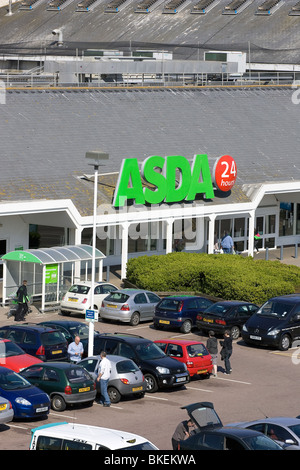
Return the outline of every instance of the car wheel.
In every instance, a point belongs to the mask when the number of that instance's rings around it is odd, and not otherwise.
[[[186,334],[190,333],[192,328],[192,324],[190,320],[186,320],[181,327],[180,330],[182,333]]]
[[[158,387],[157,382],[155,378],[152,374],[146,373],[144,376],[145,380],[147,384],[146,392],[153,393],[157,391],[158,389]]]
[[[238,326],[233,326],[231,329],[231,338],[234,340],[238,339],[240,335],[240,330]]]
[[[138,312],[134,312],[131,317],[130,322],[129,322],[131,326],[136,326],[138,325],[140,320],[140,316]]]
[[[110,399],[111,403],[118,403],[120,401],[121,397],[121,395],[119,391],[114,387],[108,387],[107,391]]]
[[[63,398],[59,395],[53,395],[55,396],[51,397],[51,406],[54,411],[59,411],[57,412],[64,411],[66,408],[66,404]]]
[[[291,340],[289,336],[290,335],[285,334],[281,336],[279,344],[279,349],[283,351],[285,351],[289,349],[291,344]]]

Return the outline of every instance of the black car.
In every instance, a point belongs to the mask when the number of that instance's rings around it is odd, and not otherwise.
[[[210,306],[204,312],[197,314],[196,324],[199,330],[206,331],[206,332],[211,330],[218,334],[224,334],[225,330],[229,330],[233,339],[237,339],[240,335],[243,326],[246,322],[260,307],[252,303],[237,301],[220,301]]]
[[[283,448],[271,439],[259,432],[247,429],[224,427],[211,402],[201,402],[182,407],[182,409],[186,409],[190,419],[194,422],[197,427],[187,439],[179,442],[178,449],[183,450],[273,450],[283,450]]]
[[[97,355],[104,351],[108,354],[126,357],[134,361],[143,372],[147,385],[147,392],[155,392],[160,388],[170,388],[184,385],[190,381],[190,376],[185,364],[178,361],[168,356],[152,341],[136,335],[122,334],[118,332],[113,334],[100,334],[94,337],[94,355]]]
[[[157,305],[155,309],[155,314],[153,319],[154,327],[158,329],[162,328],[166,326],[175,328],[179,328],[182,333],[190,333],[192,327],[196,326],[196,318],[198,313],[206,309],[214,303],[210,300],[204,297],[194,296],[170,296],[161,300]]]
[[[15,343],[20,347],[28,354],[34,356],[43,361],[64,361],[68,360],[67,346],[67,342],[64,337],[58,329],[35,324],[23,323],[24,324],[12,325],[8,325],[0,328],[0,337],[3,338],[8,339]]]
[[[39,325],[54,328],[60,331],[65,338],[68,344],[74,341],[75,336],[79,336],[84,348],[88,347],[89,330],[89,326],[84,322],[68,320],[52,320],[50,321],[46,321],[39,323]],[[95,330],[94,334],[96,335],[98,334]]]
[[[265,302],[262,306],[245,324],[242,330],[242,338],[247,343],[257,345],[276,347],[282,350],[287,350],[291,346],[293,341],[300,339],[300,294],[289,295],[274,297]]]

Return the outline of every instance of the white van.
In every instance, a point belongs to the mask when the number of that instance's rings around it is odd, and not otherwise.
[[[159,450],[156,446],[146,439],[142,437],[132,433],[106,428],[81,424],[75,424],[64,422],[59,423],[55,423],[38,427],[31,430],[32,435],[30,445],[30,450],[115,450],[119,449],[130,450]]]

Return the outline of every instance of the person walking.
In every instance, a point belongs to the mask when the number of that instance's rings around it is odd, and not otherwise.
[[[260,233],[259,232],[255,230],[254,239],[254,248],[256,249],[256,253],[259,253],[259,249],[258,246],[259,242],[261,239]]]
[[[223,252],[227,254],[231,254],[233,251],[233,241],[231,236],[227,233],[226,233],[222,239],[221,242],[221,246],[223,250]]]
[[[218,342],[214,332],[213,330],[209,331],[209,337],[207,341],[206,346],[208,351],[211,355],[212,359],[213,369],[212,375],[213,377],[217,377],[217,362],[218,346]]]
[[[18,307],[15,314],[15,321],[23,321],[28,310],[28,307],[27,302],[29,301],[27,289],[27,280],[23,280],[23,281],[22,285],[18,288],[16,295],[17,297]]]
[[[73,342],[69,344],[68,349],[69,358],[70,362],[74,363],[78,363],[81,359],[84,351],[83,345],[80,340],[80,336],[76,335]]]
[[[101,395],[100,404],[103,404],[104,407],[109,407],[111,403],[110,400],[107,390],[108,383],[111,373],[111,364],[109,360],[107,359],[105,350],[100,353],[101,360],[99,368],[99,374],[96,381],[100,381],[100,391]]]
[[[225,373],[226,375],[231,374],[232,370],[230,360],[230,358],[232,354],[232,339],[228,330],[226,330],[224,334],[224,341],[220,341],[222,348],[221,352],[221,356],[224,360],[225,369]]]
[[[194,427],[194,423],[191,419],[190,420],[186,420],[178,424],[172,437],[172,446],[173,450],[178,450],[178,445],[180,441],[185,439],[189,437],[190,435],[190,428]]]

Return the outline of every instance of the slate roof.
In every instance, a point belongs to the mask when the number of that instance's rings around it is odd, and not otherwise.
[[[101,89],[89,91],[79,90],[6,90],[6,104],[0,106],[1,163],[0,182],[0,202],[19,200],[71,198],[82,215],[91,214],[93,205],[93,184],[87,180],[79,178],[84,174],[91,175],[93,171],[85,157],[86,151],[100,149],[109,153],[110,158],[98,172],[111,174],[99,178],[99,202],[110,202],[122,159],[134,157],[141,162],[150,155],[182,155],[191,159],[197,153],[207,153],[211,168],[216,158],[225,154],[231,154],[237,162],[238,172],[237,184],[229,202],[246,201],[248,197],[240,190],[243,184],[283,181],[300,181],[300,135],[299,130],[300,106],[292,102],[293,89],[287,87],[273,88],[251,88],[147,89],[109,90]]]
[[[181,11],[176,14],[161,14],[166,1],[148,14],[138,14],[133,11],[141,0],[130,0],[122,10],[115,14],[105,13],[105,8],[110,0],[100,0],[92,11],[85,13],[75,12],[78,0],[74,0],[67,7],[60,11],[46,11],[47,4],[45,0],[30,11],[19,10],[20,2],[13,3],[13,15],[7,16],[7,7],[0,8],[0,51],[10,52],[34,49],[39,52],[75,53],[76,48],[80,54],[83,49],[98,47],[114,49],[123,48],[129,51],[131,47],[161,48],[175,51],[177,58],[201,58],[206,49],[237,50],[248,51],[249,42],[251,46],[251,60],[257,62],[299,63],[300,40],[298,16],[288,16],[291,9],[298,0],[283,0],[280,8],[271,15],[261,16],[254,14],[264,0],[253,0],[249,6],[236,15],[221,15],[224,8],[231,0],[222,0],[210,11],[204,15],[190,13],[192,7],[197,1],[187,1]],[[57,48],[56,39],[52,34],[52,29],[63,28],[64,47]]]

